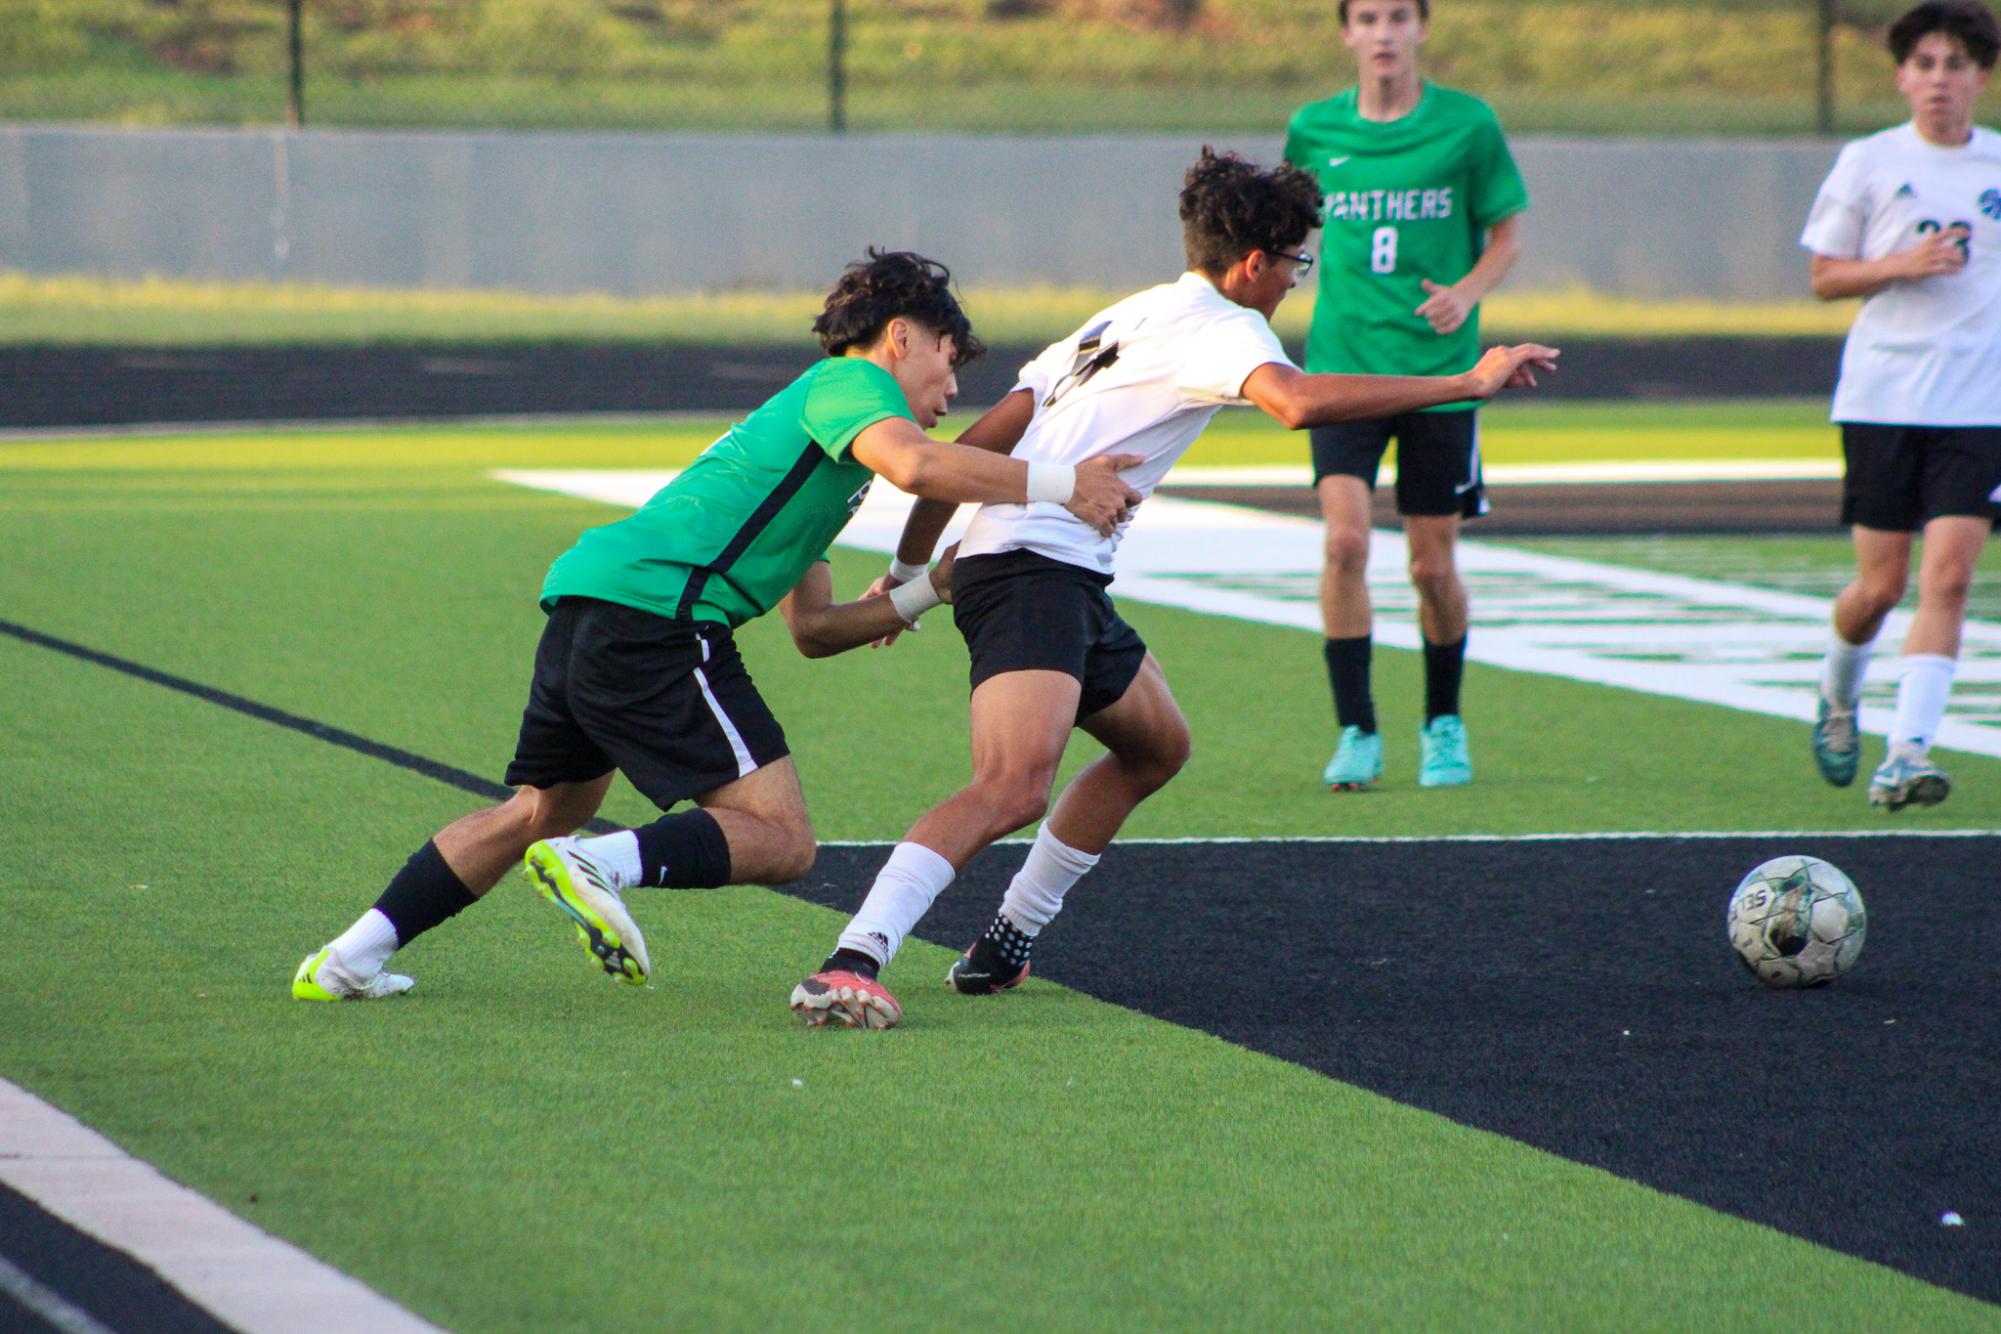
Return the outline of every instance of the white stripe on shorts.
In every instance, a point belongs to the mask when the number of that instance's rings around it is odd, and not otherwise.
[[[737,728],[724,712],[712,690],[704,672],[698,667],[694,672],[695,679],[710,709],[729,741],[738,766],[738,778],[745,777],[758,767]],[[700,639],[702,658],[705,663],[710,659],[710,648],[707,639]]]

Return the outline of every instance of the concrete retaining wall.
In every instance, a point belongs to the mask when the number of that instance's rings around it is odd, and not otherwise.
[[[119,130],[0,126],[0,268],[36,272],[242,280],[285,279],[347,285],[645,294],[732,288],[820,288],[868,243],[915,248],[947,260],[966,284],[1134,287],[1174,274],[1181,262],[1174,194],[1202,135],[1071,137],[553,134]],[[1795,242],[1808,206],[1839,145],[1829,142],[1595,140],[1524,136],[1514,146],[1532,194],[1525,255],[1510,284],[1524,290],[1582,283],[1611,294],[1751,299],[1803,296],[1806,263]],[[1277,157],[1279,139],[1217,135],[1212,141],[1266,161]]]

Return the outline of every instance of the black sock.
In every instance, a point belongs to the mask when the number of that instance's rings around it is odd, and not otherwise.
[[[634,831],[638,842],[643,885],[696,888],[718,887],[730,883],[731,859],[726,836],[716,819],[705,810],[696,809],[668,815]]]
[[[1365,635],[1348,638],[1329,638],[1324,641],[1324,652],[1334,698],[1338,724],[1344,728],[1354,726],[1370,734],[1378,730],[1370,686],[1372,638]]]
[[[1426,642],[1424,646],[1426,689],[1426,724],[1440,716],[1459,713],[1461,688],[1467,639],[1463,634],[1456,642],[1440,645]]]
[[[992,944],[1007,964],[1018,969],[1029,963],[1035,938],[1025,934],[1010,921],[1004,913],[998,913],[984,934],[983,939]]]
[[[433,841],[427,841],[392,879],[373,906],[390,921],[395,930],[399,947],[407,945],[416,937],[478,901],[444,859]]]
[[[880,966],[874,958],[859,951],[846,948],[837,948],[825,961],[822,971],[847,971],[872,980],[877,978]]]

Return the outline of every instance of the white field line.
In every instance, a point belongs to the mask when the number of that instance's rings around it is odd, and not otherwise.
[[[1828,634],[1828,603],[1823,599],[1746,585],[1578,560],[1468,541],[1460,544],[1460,565],[1475,607],[1469,657],[1486,664],[1811,722],[1818,661]],[[1156,494],[1143,504],[1120,549],[1116,592],[1123,597],[1317,633],[1321,532],[1316,520]],[[1953,703],[1938,739],[1945,748],[2001,757],[2001,624],[1967,622]],[[1375,637],[1387,646],[1415,650],[1420,644],[1401,533],[1379,530],[1373,540],[1367,576],[1377,612]],[[667,471],[495,472],[500,480],[627,507],[637,506],[675,474]],[[892,553],[910,502],[886,484],[877,484],[840,538],[843,546]],[[1864,702],[1861,727],[1880,734],[1889,730],[1893,684],[1881,670]],[[1907,614],[1896,613],[1878,643],[1896,646],[1910,622]],[[963,508],[947,540],[961,530],[971,511]]]
[[[134,1257],[219,1320],[247,1334],[290,1334],[302,1330],[367,1330],[374,1334],[416,1334],[437,1329],[355,1280],[257,1228],[136,1159],[68,1115],[8,1081],[0,1080],[0,1180],[74,1227]]]
[[[1837,839],[1966,839],[2001,837],[2001,829],[1965,829],[1949,830],[1884,828],[1880,829],[1810,830],[1604,831],[1513,834],[1475,833],[1429,836],[1241,836],[1152,838],[1119,838],[1115,846],[1307,845],[1565,842],[1620,842],[1646,840]],[[893,840],[818,840],[821,847],[890,849],[897,845]],[[1033,842],[1033,836],[1015,835],[997,842],[1027,846]]]
[[[1488,465],[1483,471],[1486,482],[1497,485],[1575,484],[1840,479],[1843,466],[1839,459],[1778,459],[1766,460],[1623,461],[1580,463]],[[1311,484],[1311,469],[1304,464],[1236,467],[1176,466],[1165,485],[1188,487],[1269,487]],[[1393,485],[1397,474],[1393,461],[1383,464],[1378,484]]]
[[[110,1328],[0,1256],[0,1293],[10,1297],[63,1334],[116,1334]]]

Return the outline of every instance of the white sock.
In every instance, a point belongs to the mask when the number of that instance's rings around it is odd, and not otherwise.
[[[1056,916],[1068,891],[1099,862],[1100,856],[1083,853],[1059,841],[1046,821],[1041,827],[1021,870],[1015,875],[1006,892],[1000,911],[1023,934],[1033,939]]]
[[[949,861],[933,850],[913,842],[899,842],[873,884],[860,910],[840,936],[837,947],[855,950],[876,959],[884,967],[892,960],[902,941],[956,874]]]
[[[338,954],[343,965],[358,976],[367,978],[379,971],[399,945],[393,924],[382,912],[372,907],[329,945]]]
[[[1901,660],[1896,709],[1889,740],[1893,748],[1923,754],[1934,741],[1947,704],[1956,667],[1954,658],[1934,654],[1907,654]]]
[[[621,830],[605,836],[576,839],[579,849],[599,862],[611,876],[614,888],[622,891],[640,884],[643,876],[640,849],[635,830]]]
[[[1873,643],[1850,644],[1837,632],[1832,632],[1821,667],[1819,688],[1823,698],[1837,706],[1852,707],[1859,698]]]

